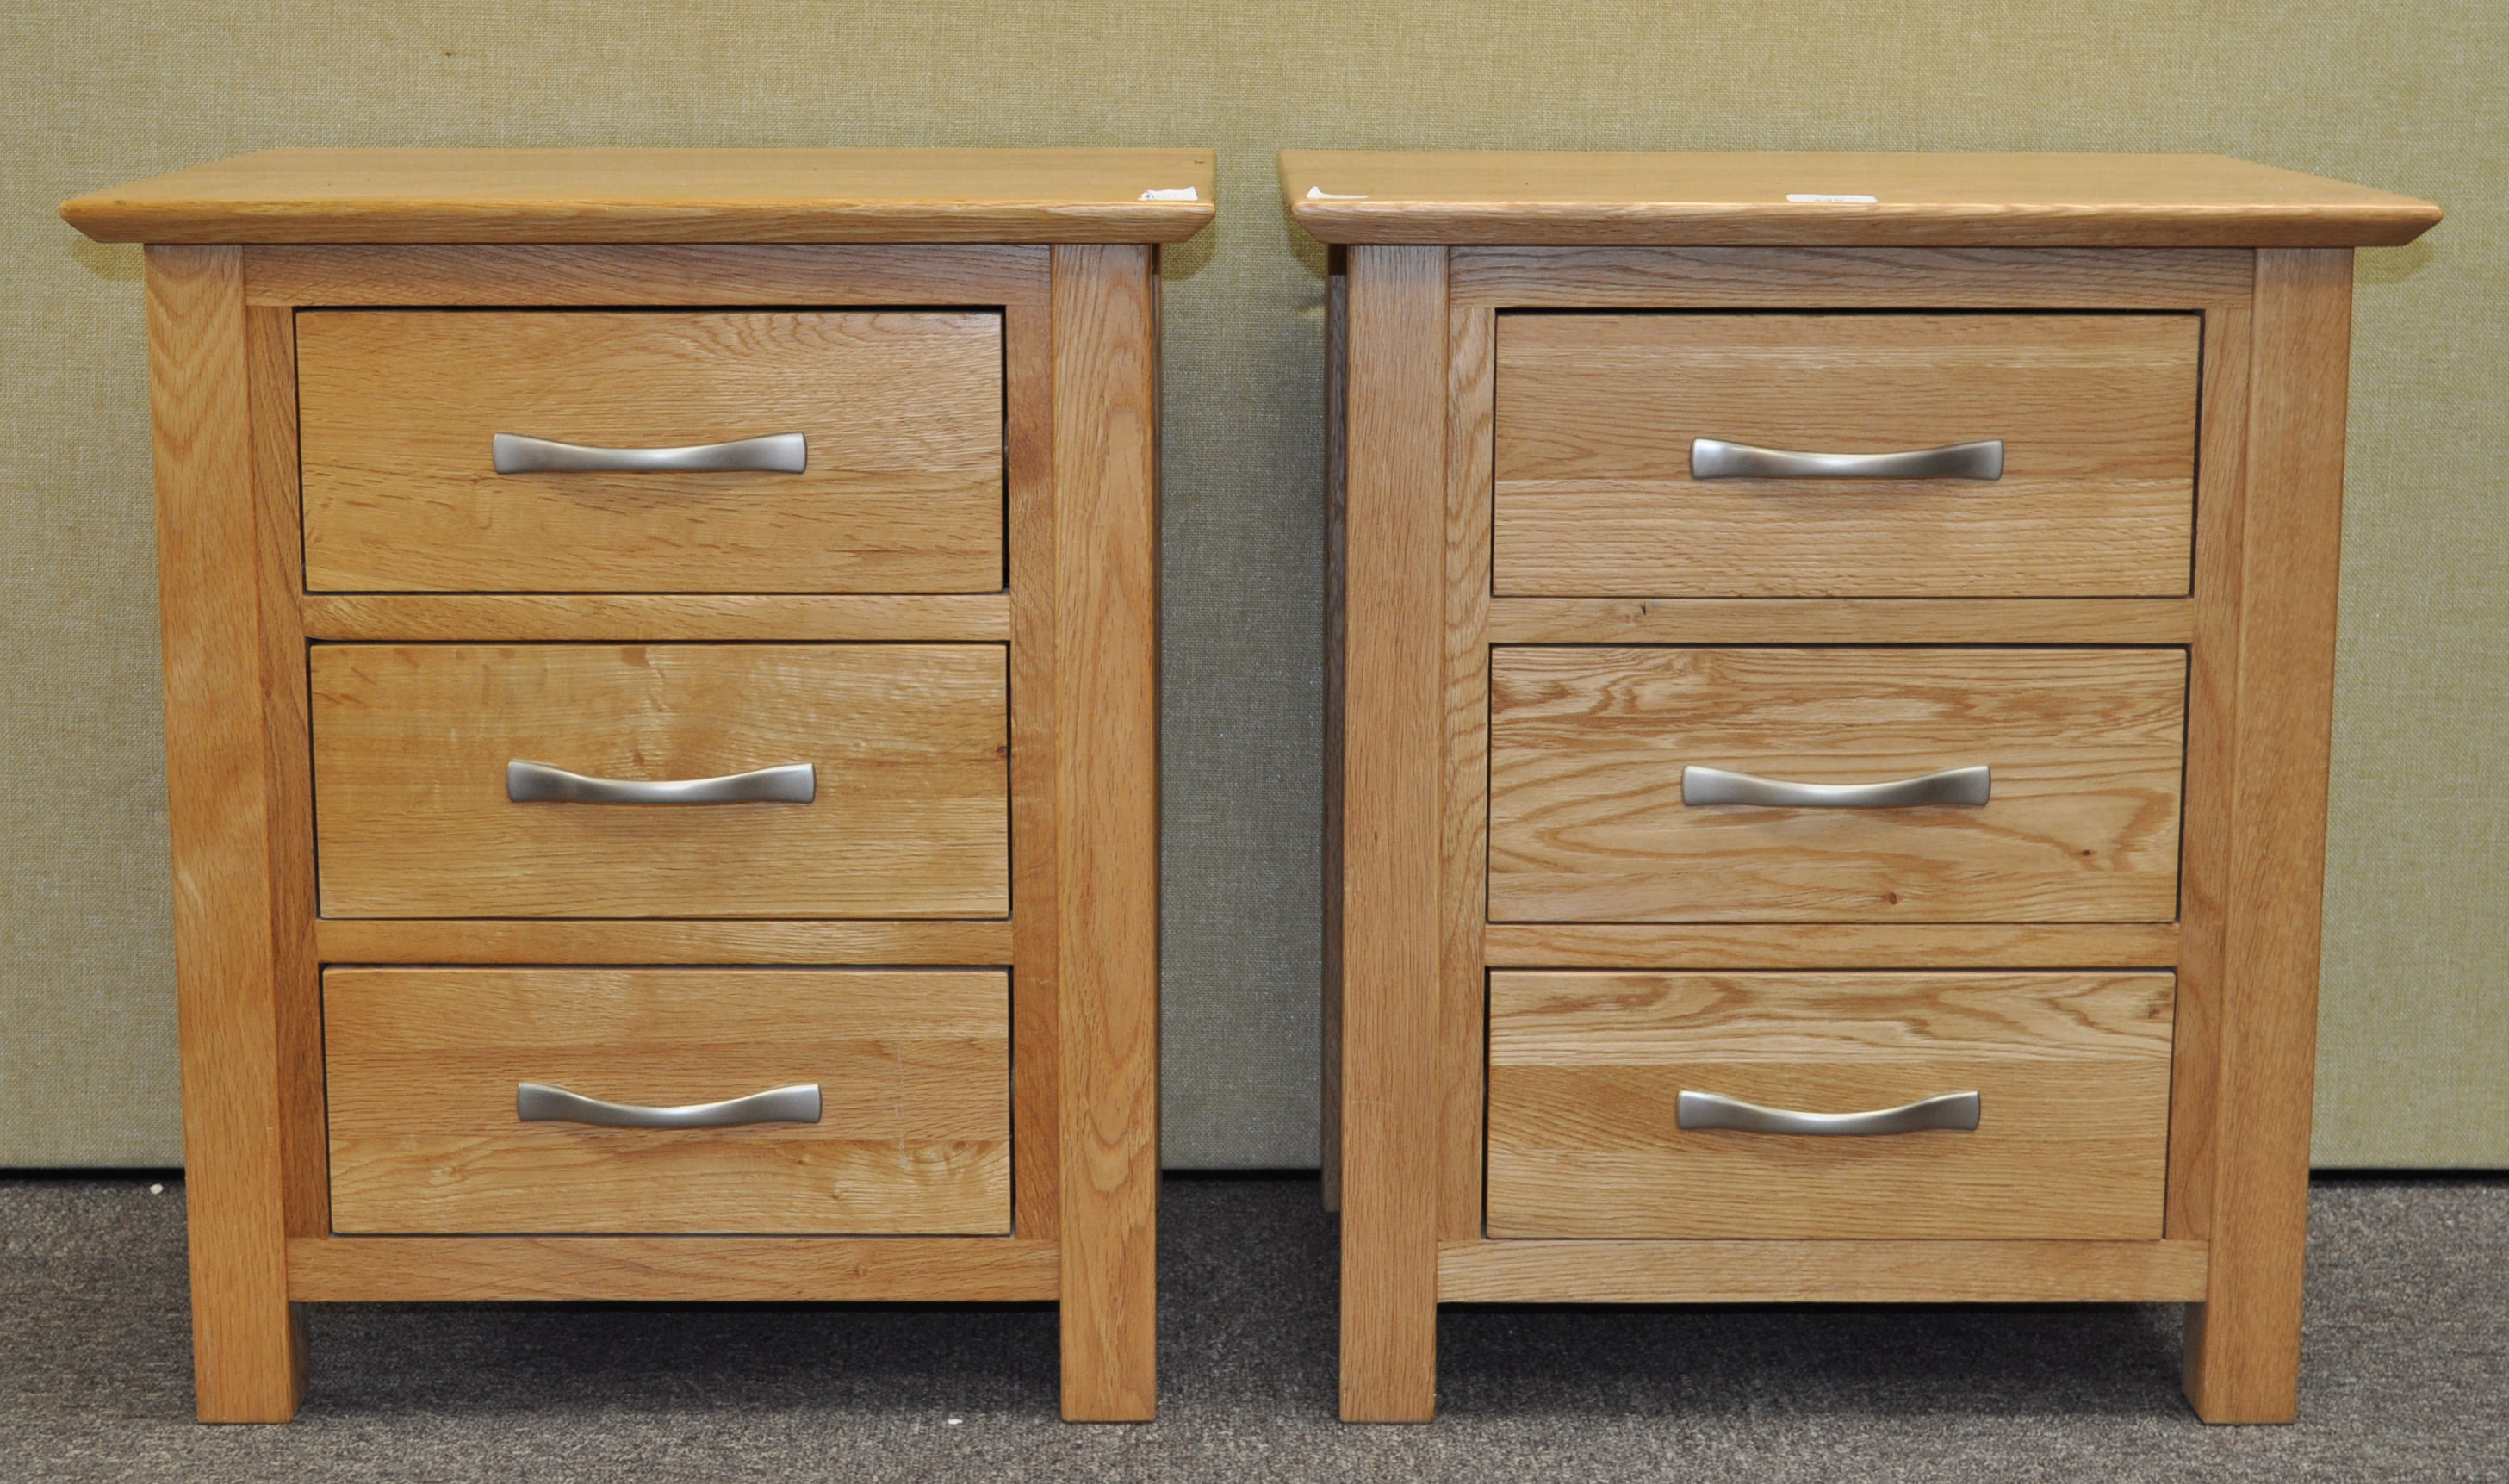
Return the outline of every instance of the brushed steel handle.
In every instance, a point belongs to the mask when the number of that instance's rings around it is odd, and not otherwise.
[[[1693,479],[1742,478],[1891,479],[1956,478],[1993,481],[2003,477],[2004,444],[1999,439],[1966,442],[1928,449],[1886,453],[1824,453],[1779,450],[1710,438],[1694,438],[1690,457]]]
[[[580,445],[500,431],[491,439],[494,469],[500,475],[539,472],[608,472],[749,471],[803,473],[806,464],[805,437],[801,433],[787,433],[686,447],[614,448]]]
[[[1693,765],[1683,769],[1682,797],[1685,806],[1729,804],[1811,808],[1887,808],[1928,805],[1984,805],[1990,800],[1991,768],[1983,765],[1955,767],[1912,778],[1868,784],[1827,785],[1764,778],[1741,772]]]
[[[516,1086],[516,1116],[523,1122],[564,1122],[615,1128],[655,1129],[703,1129],[772,1123],[817,1124],[823,1107],[817,1083],[786,1086],[725,1101],[678,1106],[652,1106],[620,1103],[585,1096],[556,1086],[524,1081]]]
[[[548,801],[603,804],[711,804],[748,802],[811,803],[815,797],[815,764],[798,762],[718,777],[674,781],[618,780],[579,774],[543,762],[513,760],[506,764],[506,788],[509,800],[518,802]]]
[[[1973,1091],[1944,1094],[1896,1107],[1861,1112],[1828,1114],[1769,1107],[1716,1094],[1685,1091],[1678,1094],[1677,1126],[1684,1131],[1712,1130],[1819,1136],[1869,1136],[1937,1130],[1975,1131],[1980,1123],[1981,1095]]]

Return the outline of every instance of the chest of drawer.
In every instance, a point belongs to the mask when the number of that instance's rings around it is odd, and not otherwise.
[[[1490,976],[1488,1227],[1491,1237],[1810,1239],[2153,1239],[2162,1235],[2174,980],[2169,974],[1619,974],[1513,972]]]
[[[1009,976],[980,971],[331,969],[323,984],[330,1188],[334,1229],[343,1233],[983,1234],[1010,1229]]]
[[[1507,313],[1496,315],[1494,591],[1504,596],[2100,596],[2182,594],[2190,590],[2200,331],[2196,315]]]
[[[1488,912],[1493,921],[1956,922],[2167,921],[2176,915],[2188,667],[2178,649],[1498,647],[1491,650]]]
[[[333,917],[1000,917],[1009,908],[1006,655],[992,645],[325,646],[312,649],[313,763],[321,909]]]
[[[998,312],[659,311],[304,311],[295,316],[307,585],[315,591],[816,592],[979,592],[1003,586],[1003,351]]]

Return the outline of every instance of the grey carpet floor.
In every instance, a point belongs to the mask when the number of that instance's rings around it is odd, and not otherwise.
[[[2285,1428],[2209,1428],[2191,1420],[2176,1391],[2175,1308],[1456,1309],[1441,1319],[1442,1417],[1430,1427],[1345,1427],[1333,1421],[1333,1229],[1309,1179],[1172,1178],[1162,1212],[1162,1416],[1148,1427],[1067,1427],[1055,1420],[1055,1317],[1043,1308],[782,1306],[321,1306],[312,1311],[312,1393],[292,1427],[205,1428],[191,1423],[180,1184],[152,1197],[143,1178],[0,1179],[0,1480],[715,1481],[1394,1480],[2509,1480],[2509,1180],[2320,1180],[2314,1191],[2301,1424]]]

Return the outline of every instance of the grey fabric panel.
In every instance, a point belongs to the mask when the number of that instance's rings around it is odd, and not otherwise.
[[[0,13],[0,1165],[163,1163],[178,1158],[137,251],[86,244],[52,215],[62,198],[162,169],[278,144],[1197,144],[1221,150],[1221,223],[1169,259],[1166,455],[1166,1158],[1180,1166],[1302,1165],[1314,1159],[1321,257],[1279,211],[1271,157],[1281,147],[2213,149],[2437,199],[2453,218],[2420,245],[2362,255],[2317,1155],[2335,1164],[2509,1162],[2508,807],[2489,780],[2509,774],[2509,670],[2496,659],[2509,612],[2499,469],[2509,465],[2509,170],[2496,144],[2509,134],[2509,13],[2491,0],[2436,0],[2404,16],[2353,0],[2190,9],[2103,0],[2054,11],[1985,0],[1822,0],[1762,7],[1606,0],[1477,9],[1422,0],[1011,7],[948,0],[619,6],[588,0],[424,0],[408,5],[116,0]]]

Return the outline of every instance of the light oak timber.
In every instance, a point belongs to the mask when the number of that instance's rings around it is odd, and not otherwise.
[[[1320,1066],[1320,1194],[1326,1211],[1341,1208],[1343,944],[1342,936],[1347,549],[1346,534],[1348,283],[1346,248],[1328,248],[1325,347],[1325,570],[1323,731],[1321,742]]]
[[[1491,975],[1487,1234],[1492,1238],[2157,1240],[2161,1236],[2168,1123],[2171,978],[2165,974],[1629,974],[1504,972]],[[1893,1107],[1963,1090],[1980,1095],[1978,1128],[1832,1138],[1678,1127],[1678,1093],[1712,1093],[1767,1107],[1834,1114]]]
[[[321,1044],[318,965],[313,927],[318,908],[311,846],[312,809],[305,637],[293,594],[301,575],[301,527],[297,496],[292,330],[285,313],[246,307],[245,338],[254,495],[252,509],[258,536],[262,696],[272,825],[273,942],[287,1232],[291,1236],[313,1236],[330,1230],[323,1117],[319,1094]]]
[[[1059,1247],[1051,1241],[992,1238],[855,1239],[746,1237],[344,1237],[292,1239],[285,1250],[290,1293],[300,1301],[350,1302],[540,1301],[807,1302],[1052,1301],[1058,1297]]]
[[[299,909],[306,839],[279,772],[287,757],[265,682],[270,647],[286,636],[266,634],[262,536],[249,401],[252,374],[239,253],[229,247],[150,247],[145,277],[162,604],[177,1006],[180,1028],[196,1395],[199,1417],[207,1422],[285,1421],[304,1391],[304,1334],[288,1302],[283,1246],[291,1219],[286,1138],[297,1126],[282,1079],[296,1068],[301,1009],[281,1002],[298,983],[298,953],[281,916]]]
[[[872,642],[1001,643],[1012,639],[1012,606],[1007,592],[970,594],[309,594],[300,601],[307,637],[343,642]]]
[[[1014,921],[843,921],[423,919],[326,919],[313,923],[316,947],[321,962],[339,964],[839,964],[989,966],[1014,963]],[[1019,1074],[1025,1080],[1044,1075],[1033,1062],[1037,1053],[1023,1039]]]
[[[1155,249],[1145,245],[1058,247],[1054,275],[1055,655],[1058,981],[1061,1008],[1064,1417],[1074,1421],[1148,1420],[1156,1411],[1155,1229],[1158,1183],[1158,305]]]
[[[998,646],[322,646],[312,650],[314,754],[323,914],[341,917],[945,917],[1008,913],[1005,651]],[[806,762],[816,771],[813,802],[649,807],[509,800],[506,764],[519,758],[604,779],[664,780],[719,776]]]
[[[1505,647],[1492,660],[1489,914],[1493,921],[2174,921],[2187,659],[2181,649]],[[1988,804],[1877,809],[1685,805],[1682,770],[1692,764],[1815,784],[1880,782],[1981,763],[1994,769]]]
[[[2230,813],[2236,802],[2234,740],[2237,688],[2240,551],[2245,510],[2253,318],[2250,299],[2244,296],[2205,311],[2205,385],[2194,592],[2196,635],[2191,649],[2186,819],[2182,846],[2181,913],[2184,929],[2173,1076],[2170,1197],[2167,1236],[2200,1240],[2210,1234],[2214,1182],[2215,1097],[2224,964]]]
[[[772,304],[826,306],[997,305],[1043,300],[1050,248],[1007,245],[907,246],[882,244],[469,245],[269,245],[244,248],[246,298],[250,304],[297,307],[509,308],[517,305],[615,308],[623,305],[752,307]]]
[[[2079,311],[2084,310],[2193,311],[2251,292],[2254,253],[2235,249],[2060,249],[1831,247],[1463,247],[1453,250],[1452,291],[1458,302],[1490,308],[1733,310],[1739,308]]]
[[[323,311],[299,312],[296,322],[308,586],[316,590],[987,592],[1001,588],[1002,367],[999,314],[985,312]],[[503,432],[606,448],[679,447],[798,431],[807,440],[804,472],[496,473],[490,461],[493,436]]]
[[[1343,761],[1343,1071],[1340,1404],[1344,1421],[1429,1421],[1435,1409],[1440,1024],[1445,702],[1447,307],[1442,248],[1365,246],[1348,255],[1345,734]]]
[[[1448,1302],[1625,1303],[1980,1303],[2153,1302],[2188,1299],[2204,1291],[2209,1264],[2202,1242],[1783,1240],[1624,1241],[1461,1242],[1441,1248],[1441,1298]]]
[[[2182,958],[2181,932],[2176,923],[2060,924],[1764,923],[1758,924],[1491,923],[1483,934],[1488,967],[1695,970],[1954,968],[2168,968]],[[2179,1038],[2185,1040],[2183,986]]]
[[[1011,798],[1013,919],[1005,934],[1013,963],[1015,1229],[1022,1239],[1059,1243],[1063,1227],[1063,1133],[1060,816],[1056,799],[1059,774],[1057,515],[1055,329],[1048,254],[1041,254],[1035,292],[1004,308],[1005,475],[1011,618]]]
[[[2034,644],[2187,645],[2193,640],[2197,622],[2193,600],[2182,598],[1929,599],[1916,598],[1499,598],[1488,599],[1487,640],[1494,644],[1665,644],[1710,645],[1845,642],[1863,644]]]
[[[1338,243],[1499,244],[1651,243],[1655,244],[2216,247],[2398,244],[2409,241],[2439,221],[2438,207],[2410,198],[2218,156],[2166,154],[1667,153],[1286,151],[1279,158],[1284,196],[1292,220],[1320,241]],[[1797,196],[1871,197],[1875,200],[1788,200]]]
[[[1495,591],[1504,596],[1845,596],[2109,597],[2184,595],[2188,588],[2192,517],[2199,325],[2194,315],[1502,315],[1497,334]],[[1841,453],[1928,449],[1992,436],[2005,443],[2001,479],[1693,479],[1692,441],[1704,437],[1785,450]]]
[[[2340,547],[2352,266],[2348,248],[2260,252],[2252,334],[2249,450],[2237,579],[2236,709],[2229,723],[2233,793],[2222,884],[2226,890],[2212,1133],[2214,1184],[2209,1237],[2216,1259],[2203,1305],[2191,1311],[2185,1386],[2194,1408],[2209,1421],[2286,1422],[2296,1415]]]
[[[183,169],[80,198],[61,207],[63,218],[92,238],[105,241],[308,243],[683,242],[1177,242],[1196,235],[1215,215],[1214,154],[1196,149],[275,149]],[[1192,199],[1150,199],[1144,193],[1189,190]]]
[[[1477,1235],[1482,1226],[1486,1060],[1484,942],[1488,919],[1490,653],[1487,638],[1491,560],[1491,454],[1496,364],[1494,316],[1489,311],[1450,304],[1447,340],[1448,379],[1445,536],[1444,692],[1442,791],[1445,803],[1442,848],[1440,905],[1442,940],[1438,1019],[1438,1236],[1442,1242]]]
[[[973,970],[342,968],[323,975],[325,1060],[334,1232],[349,1234],[1007,1234],[1010,1228],[1009,1015],[1006,974]],[[700,1105],[803,1083],[820,1089],[819,1120],[696,1130],[625,1129],[517,1119],[516,1095],[524,1081],[634,1106]]]

